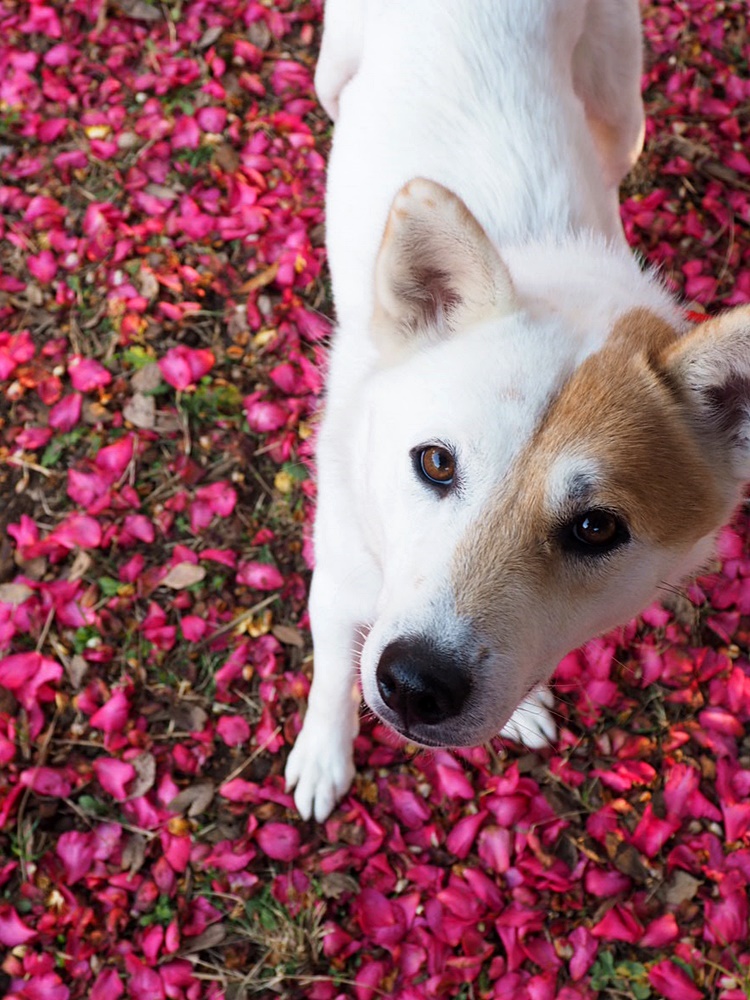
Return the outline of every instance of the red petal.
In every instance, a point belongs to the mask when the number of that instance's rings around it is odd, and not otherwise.
[[[259,846],[272,859],[282,861],[292,861],[298,856],[300,847],[300,833],[298,829],[287,824],[275,822],[269,822],[259,829],[256,835]]]
[[[664,997],[668,1000],[702,1000],[704,994],[685,971],[670,960],[663,960],[651,968],[648,975],[649,981],[654,988]]]

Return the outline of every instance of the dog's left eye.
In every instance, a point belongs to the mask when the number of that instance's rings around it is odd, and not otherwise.
[[[603,555],[624,544],[631,538],[625,521],[615,513],[606,509],[594,508],[583,512],[564,525],[561,532],[561,540],[565,548],[583,555]]]
[[[438,445],[430,445],[415,450],[414,455],[416,469],[421,476],[430,483],[442,487],[448,487],[454,482],[455,474],[455,458],[449,449]]]

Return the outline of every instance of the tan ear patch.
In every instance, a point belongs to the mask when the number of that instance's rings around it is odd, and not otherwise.
[[[655,364],[661,353],[679,337],[676,330],[644,309],[629,313],[617,323],[606,346],[579,366],[549,407],[537,431],[517,461],[507,482],[499,484],[493,504],[460,542],[453,564],[453,584],[460,612],[484,620],[505,588],[528,583],[533,589],[577,583],[566,568],[570,561],[553,540],[563,512],[551,509],[548,494],[550,469],[562,458],[580,459],[598,470],[586,493],[585,506],[610,508],[624,515],[633,536],[658,546],[686,550],[721,525],[728,513],[726,495],[718,488],[709,457],[690,428],[681,403]]]

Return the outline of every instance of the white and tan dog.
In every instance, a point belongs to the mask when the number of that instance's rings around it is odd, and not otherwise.
[[[318,452],[319,502],[315,534],[316,564],[310,602],[316,665],[307,716],[285,772],[301,815],[324,819],[351,783],[358,712],[357,667],[365,700],[379,717],[410,740],[427,746],[479,744],[503,730],[534,745],[555,733],[542,685],[565,652],[639,612],[665,583],[677,582],[707,559],[716,530],[729,518],[750,475],[750,309],[738,309],[690,330],[679,306],[650,271],[643,271],[627,247],[618,215],[617,186],[640,152],[644,124],[640,96],[641,40],[636,0],[329,0],[316,81],[320,98],[336,124],[328,181],[328,249],[338,323]]]

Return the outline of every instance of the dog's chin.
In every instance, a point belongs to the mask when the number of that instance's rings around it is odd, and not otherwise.
[[[400,724],[387,709],[383,710],[369,706],[378,719],[393,732],[396,737],[416,746],[428,749],[470,748],[486,744],[497,735],[508,720],[506,719],[496,727],[478,729],[461,727],[460,723],[449,726],[424,726],[406,727]]]

